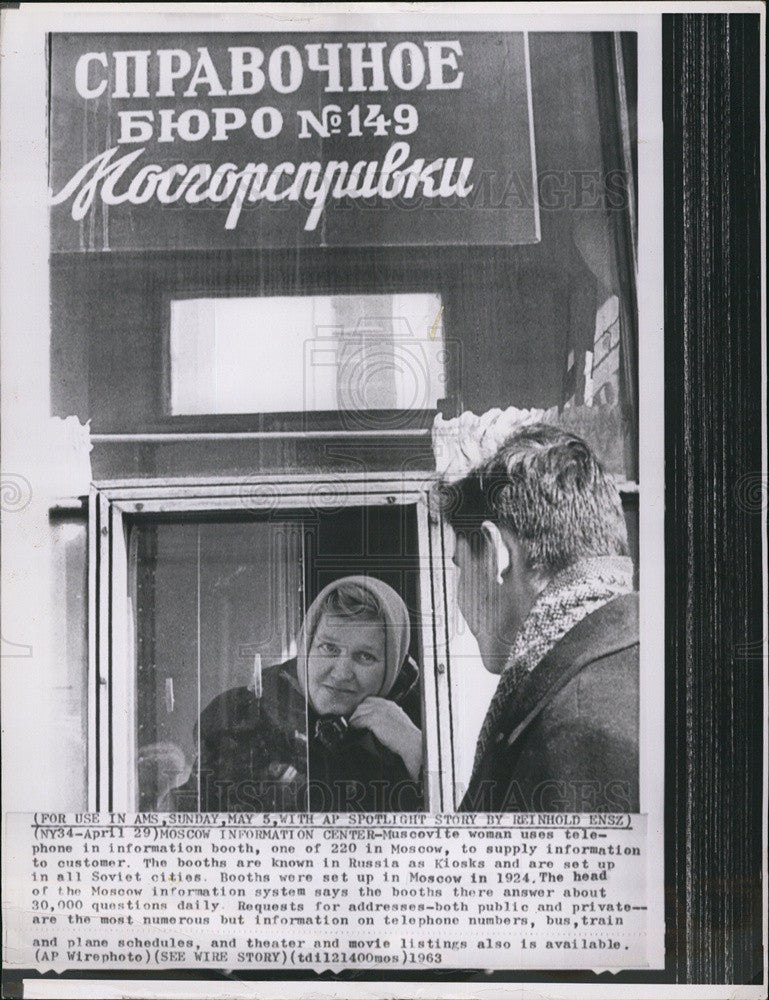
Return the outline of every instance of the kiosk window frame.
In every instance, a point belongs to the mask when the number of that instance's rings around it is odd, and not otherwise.
[[[230,518],[248,511],[310,509],[323,495],[332,495],[336,506],[366,507],[399,504],[414,507],[417,526],[422,663],[423,733],[425,752],[424,778],[426,810],[435,813],[454,809],[454,777],[450,696],[448,681],[448,646],[446,553],[443,524],[430,514],[424,474],[403,472],[390,474],[304,475],[269,476],[176,483],[160,480],[130,480],[95,483],[90,489],[88,527],[89,565],[88,796],[90,811],[133,811],[135,799],[135,715],[136,691],[135,662],[136,614],[130,546],[131,528],[138,523],[183,517]]]

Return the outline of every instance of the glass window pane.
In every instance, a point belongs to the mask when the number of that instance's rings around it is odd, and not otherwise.
[[[289,705],[291,691],[271,682],[275,668],[295,654],[294,640],[300,619],[301,579],[300,537],[297,525],[272,521],[263,523],[157,524],[136,529],[137,690],[137,763],[138,809],[255,810],[274,808],[283,792],[287,793],[286,808],[290,807],[290,791],[305,778],[306,750],[303,703]]]
[[[445,393],[445,367],[440,296],[432,294],[395,294],[242,298],[193,298],[172,300],[170,307],[170,411],[172,415],[385,410],[434,410]]]
[[[312,811],[325,812],[412,811],[424,808],[420,773],[422,738],[421,621],[419,613],[419,559],[414,508],[394,505],[293,511],[262,521],[159,522],[136,525],[131,539],[136,631],[136,807],[146,811]],[[369,724],[355,724],[355,712],[371,697]],[[395,702],[400,712],[380,712],[384,699]]]

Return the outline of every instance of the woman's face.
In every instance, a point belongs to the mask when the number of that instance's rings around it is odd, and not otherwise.
[[[350,715],[365,698],[378,693],[383,683],[385,672],[385,631],[382,622],[368,620],[358,621],[325,613],[319,621],[308,656],[308,690],[311,703],[317,714]]]

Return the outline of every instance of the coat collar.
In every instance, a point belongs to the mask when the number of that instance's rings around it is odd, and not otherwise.
[[[614,598],[576,624],[546,655],[522,681],[509,714],[501,723],[496,742],[504,740],[508,746],[512,745],[559,691],[589,663],[635,645],[639,642],[639,598],[636,592]]]

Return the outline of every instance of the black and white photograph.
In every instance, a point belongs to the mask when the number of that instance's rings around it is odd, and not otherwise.
[[[26,4],[0,10],[2,446],[3,997],[521,996],[659,996],[765,997],[766,781],[766,351],[760,285],[765,187],[759,152],[765,11],[750,3],[715,4],[704,14],[685,4],[230,4]],[[717,277],[722,247],[736,305],[708,369],[704,343],[719,339],[715,308],[733,308]],[[693,142],[701,104],[727,124]],[[720,649],[737,667],[707,674]]]

